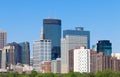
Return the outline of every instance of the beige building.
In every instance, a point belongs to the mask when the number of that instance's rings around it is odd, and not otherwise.
[[[13,69],[13,65],[15,64],[14,58],[15,60],[14,55],[14,51],[15,47],[13,46],[5,46],[2,50],[2,69]],[[7,63],[6,64],[6,62],[7,62]]]
[[[55,59],[57,60],[52,60],[51,63],[51,72],[54,73],[61,73],[61,59],[59,58]]]
[[[1,49],[6,45],[7,39],[7,33],[4,31],[0,30],[0,49]]]

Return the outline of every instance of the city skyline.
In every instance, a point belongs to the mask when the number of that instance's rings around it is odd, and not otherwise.
[[[7,43],[14,42],[12,41],[18,42],[29,41],[31,45],[31,47],[32,48],[32,42],[35,40],[40,39],[40,31],[43,25],[42,23],[44,18],[54,18],[61,19],[62,23],[62,30],[73,29],[76,27],[80,26],[85,27],[85,30],[89,30],[91,33],[91,46],[97,43],[98,40],[110,40],[112,44],[113,52],[119,52],[120,50],[120,42],[119,40],[120,38],[118,33],[120,32],[119,29],[120,21],[119,23],[120,17],[120,9],[119,11],[120,4],[119,6],[120,1],[116,0],[117,1],[112,0],[108,0],[104,1],[105,0],[94,1],[96,0],[84,1],[80,0],[80,1],[77,0],[76,2],[74,1],[57,1],[53,0],[53,3],[52,1],[44,0],[38,1],[40,0],[32,1],[26,1],[22,0],[20,1],[10,0],[6,0],[4,1],[0,1],[0,29],[6,31],[7,33],[8,38],[6,39],[8,40]],[[31,48],[31,52],[33,51],[33,48],[32,50]]]

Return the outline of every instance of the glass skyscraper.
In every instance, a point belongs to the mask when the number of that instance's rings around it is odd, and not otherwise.
[[[100,40],[99,42],[98,40],[97,47],[97,52],[103,52],[105,55],[110,56],[111,56],[112,50],[112,45],[109,40]]]
[[[52,54],[51,59],[53,60],[59,57],[61,57],[60,49],[60,45],[61,33],[61,20],[57,19],[44,19],[43,22],[43,39],[47,39],[51,40],[52,53],[50,54]]]
[[[30,49],[29,42],[23,42],[18,44],[21,46],[21,51],[22,53],[21,52],[22,56],[22,64],[26,64],[30,65]]]
[[[76,27],[75,30],[64,30],[63,33],[63,38],[65,38],[67,34],[68,35],[73,35],[86,36],[87,38],[87,47],[85,48],[89,49],[90,47],[90,31],[84,31],[84,28],[82,27]]]

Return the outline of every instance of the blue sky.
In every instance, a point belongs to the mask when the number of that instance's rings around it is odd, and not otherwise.
[[[29,41],[31,44],[31,48],[32,46],[32,42],[40,38],[40,32],[42,25],[43,19],[46,18],[58,18],[62,20],[62,28],[63,30],[68,29],[75,29],[73,28],[77,26],[81,26],[85,27],[85,30],[87,30],[91,31],[91,45],[92,45],[96,44],[98,40],[110,40],[113,45],[113,52],[120,52],[120,34],[119,36],[120,30],[119,31],[120,27],[120,0],[0,0],[0,29],[7,31],[8,35],[8,42],[12,42],[14,41],[18,42]]]

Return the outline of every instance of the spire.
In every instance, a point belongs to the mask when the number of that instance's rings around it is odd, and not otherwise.
[[[43,28],[42,26],[41,30],[40,39],[44,39]]]

